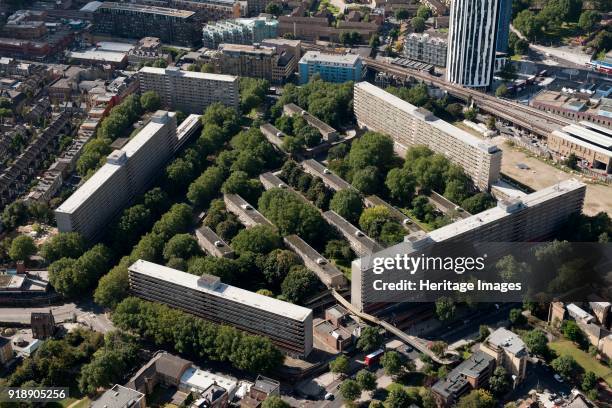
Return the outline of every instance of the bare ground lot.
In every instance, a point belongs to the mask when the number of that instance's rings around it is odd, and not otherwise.
[[[504,138],[498,137],[493,139],[494,143],[503,150],[502,169],[503,173],[536,190],[550,186],[564,180],[572,178],[577,178],[585,181],[580,175],[567,173],[545,163],[524,153],[504,144]],[[588,215],[594,215],[602,210],[612,216],[612,186],[607,186],[599,184],[587,183],[587,188],[585,202],[583,212]],[[530,169],[519,169],[516,165],[519,163],[525,163]]]

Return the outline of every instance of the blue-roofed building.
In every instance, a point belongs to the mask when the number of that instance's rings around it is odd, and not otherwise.
[[[355,54],[343,54],[345,55],[323,53],[316,51],[308,51],[302,58],[299,63],[299,68],[300,84],[306,84],[314,74],[319,74],[323,80],[330,82],[339,83],[350,81],[360,81],[363,75],[363,64],[360,56]]]

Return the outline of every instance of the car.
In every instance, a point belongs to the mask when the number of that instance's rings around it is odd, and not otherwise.
[[[557,382],[562,383],[564,382],[563,378],[558,374],[556,374],[555,373],[554,378]]]
[[[325,394],[324,398],[325,400],[329,400],[330,401],[335,399],[335,398],[334,394],[328,392],[328,393]]]
[[[414,351],[413,347],[408,345],[408,346],[405,347],[405,351],[408,353],[412,352],[413,351]]]

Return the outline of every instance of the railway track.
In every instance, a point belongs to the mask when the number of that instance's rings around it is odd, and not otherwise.
[[[374,60],[366,57],[364,61],[367,66],[375,70],[406,78],[413,78],[443,89],[455,96],[465,100],[470,99],[483,110],[500,118],[520,126],[542,136],[546,137],[554,130],[573,123],[569,120],[508,100],[494,97],[475,90],[450,84],[443,80],[427,73],[398,66],[385,62]]]
[[[440,78],[433,76],[428,73],[395,65],[391,63],[364,57],[363,61],[366,66],[377,71],[386,73],[407,79],[413,78],[445,90],[454,96],[466,100],[471,99],[480,109],[501,119],[512,123],[543,137],[547,137],[554,130],[568,125],[573,122],[565,118],[547,113],[519,103],[485,94],[479,91],[451,84]],[[314,44],[303,44],[303,49],[339,53],[345,53],[344,48],[332,48]]]

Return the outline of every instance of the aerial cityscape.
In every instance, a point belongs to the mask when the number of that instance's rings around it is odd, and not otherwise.
[[[0,0],[0,407],[121,408],[579,408],[612,407],[612,0]]]

